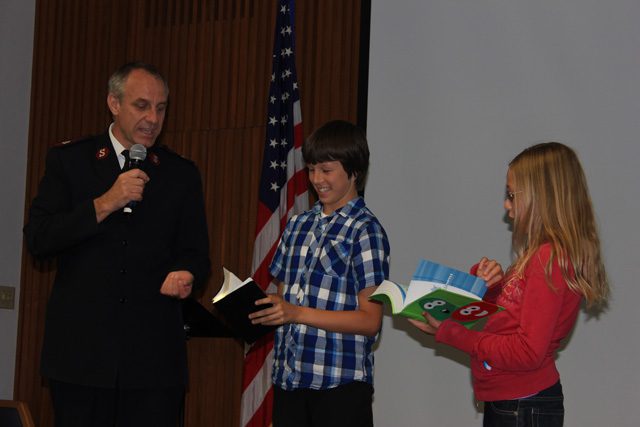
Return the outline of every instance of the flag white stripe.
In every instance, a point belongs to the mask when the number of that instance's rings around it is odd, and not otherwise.
[[[264,384],[271,384],[271,378],[273,355],[273,349],[270,350],[263,364],[251,382],[243,392],[241,404],[241,425],[246,425],[251,419],[262,403],[269,390],[269,387],[264,387]]]
[[[301,106],[300,101],[298,100],[296,101],[295,101],[293,105],[294,123],[294,127],[302,123]]]
[[[279,212],[276,211],[270,216],[268,220],[257,235],[255,241],[255,250],[256,252],[253,257],[252,271],[255,273],[264,260],[273,245],[279,241],[280,234],[279,227],[280,217]]]

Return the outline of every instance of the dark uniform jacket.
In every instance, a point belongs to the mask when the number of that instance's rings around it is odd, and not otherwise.
[[[210,269],[208,237],[200,175],[194,164],[163,147],[151,147],[142,167],[151,180],[146,184],[142,200],[129,215],[117,210],[98,225],[93,200],[110,188],[121,171],[110,138],[106,134],[52,148],[48,154],[45,174],[30,210],[29,221],[24,230],[29,250],[37,257],[57,256],[57,271],[48,305],[41,365],[42,375],[55,380],[90,386],[137,388],[174,386],[187,383],[186,348],[180,300],[159,294],[161,286],[169,271],[188,270],[195,276],[194,289],[205,282]]]

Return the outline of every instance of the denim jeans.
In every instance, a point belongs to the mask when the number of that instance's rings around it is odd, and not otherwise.
[[[485,402],[484,407],[484,412],[483,427],[560,427],[563,425],[564,411],[562,387],[559,381],[556,384],[532,396],[520,399]]]

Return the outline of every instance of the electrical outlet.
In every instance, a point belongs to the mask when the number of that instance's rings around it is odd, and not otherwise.
[[[14,309],[15,293],[15,287],[5,286],[0,286],[0,309],[7,309],[12,310]]]

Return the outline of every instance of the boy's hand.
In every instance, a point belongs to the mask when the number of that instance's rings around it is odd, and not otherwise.
[[[295,323],[295,319],[298,307],[285,301],[280,295],[274,294],[270,294],[265,298],[254,301],[256,305],[272,304],[272,306],[250,314],[249,317],[253,324],[276,325],[280,325],[288,323]]]
[[[484,257],[478,262],[477,276],[486,281],[488,287],[490,287],[501,281],[504,277],[504,273],[501,266],[497,261],[493,260]]]

